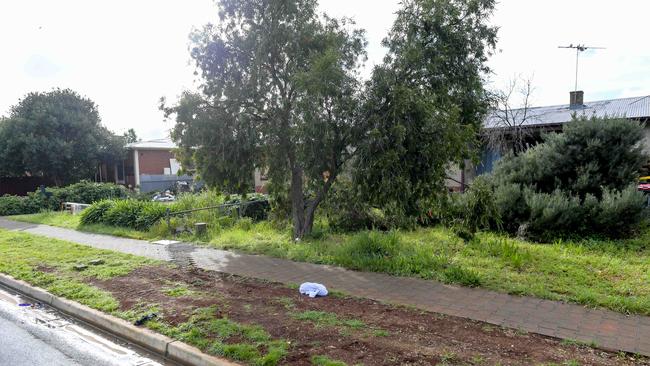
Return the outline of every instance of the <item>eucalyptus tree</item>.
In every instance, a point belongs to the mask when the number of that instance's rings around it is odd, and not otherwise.
[[[205,26],[191,35],[191,55],[196,65],[201,84],[198,93],[185,93],[174,107],[162,107],[168,115],[174,114],[177,122],[171,135],[179,146],[179,154],[186,165],[195,171],[209,185],[232,191],[245,191],[251,188],[253,168],[268,170],[271,181],[280,184],[289,183],[294,237],[299,238],[311,232],[316,210],[352,153],[359,126],[358,110],[361,85],[358,70],[365,58],[366,36],[348,19],[337,19],[318,14],[316,0],[222,0],[218,2],[219,22]]]
[[[363,110],[364,130],[368,131],[360,144],[355,162],[355,181],[361,195],[366,201],[399,215],[412,218],[421,213],[423,201],[445,190],[444,183],[447,171],[454,164],[461,164],[472,155],[478,134],[489,104],[489,97],[484,87],[485,79],[490,70],[486,63],[494,49],[497,38],[497,28],[488,23],[495,4],[495,0],[404,0],[389,35],[382,41],[388,52],[382,65],[375,68],[369,81]]]

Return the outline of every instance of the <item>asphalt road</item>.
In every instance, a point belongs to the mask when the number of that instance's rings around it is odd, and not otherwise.
[[[153,360],[127,344],[74,321],[52,309],[35,304],[24,306],[31,301],[0,287],[0,366],[102,366],[106,365],[161,366],[159,362]]]
[[[81,365],[68,356],[61,352],[55,347],[51,345],[51,339],[40,339],[14,323],[15,319],[8,319],[4,317],[8,315],[0,313],[0,365],[13,365],[17,366],[28,365],[49,365],[56,366]]]

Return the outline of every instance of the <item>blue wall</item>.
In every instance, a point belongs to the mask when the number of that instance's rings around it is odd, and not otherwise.
[[[191,176],[163,175],[140,175],[140,191],[144,192],[163,191],[168,189],[172,189],[176,182],[181,181],[185,181],[189,183],[187,184],[192,184],[193,180]]]
[[[501,154],[488,148],[486,148],[481,151],[480,160],[476,167],[476,174],[478,175],[482,174],[489,173],[493,170],[495,165],[497,161],[501,159]]]

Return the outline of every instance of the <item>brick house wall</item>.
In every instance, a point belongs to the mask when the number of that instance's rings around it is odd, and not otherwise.
[[[172,153],[170,151],[162,150],[138,150],[139,160],[139,166],[140,174],[151,175],[159,175],[164,174],[164,168],[170,168],[170,159],[174,158]]]

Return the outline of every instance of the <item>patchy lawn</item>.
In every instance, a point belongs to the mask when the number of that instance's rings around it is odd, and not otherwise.
[[[409,232],[382,233],[378,232],[364,232],[352,234],[333,234],[317,230],[314,237],[298,242],[291,241],[289,230],[279,230],[264,222],[255,224],[242,220],[231,226],[210,228],[210,235],[202,238],[183,236],[183,240],[195,241],[213,247],[286,258],[298,261],[331,264],[357,270],[382,272],[403,276],[411,276],[468,286],[477,286],[508,293],[565,301],[627,313],[650,315],[650,246],[650,230],[636,239],[613,241],[588,240],[577,242],[570,241],[541,244],[522,241],[491,233],[480,233],[471,243],[465,243],[446,228],[427,228]],[[17,220],[43,223],[135,238],[162,237],[165,231],[159,226],[145,233],[132,230],[98,226],[78,227],[78,217],[57,213],[18,216]]]
[[[629,365],[650,364],[646,358],[610,353],[582,345],[463,319],[337,295],[314,299],[300,296],[296,289],[262,281],[184,267],[180,268],[138,257],[101,250],[28,234],[0,230],[0,270],[61,295],[135,322],[154,312],[157,316],[144,325],[171,337],[194,345],[206,352],[253,365],[424,365],[437,364],[460,365]],[[82,263],[89,266],[79,272],[73,267]],[[102,259],[103,263],[91,265],[93,259]]]

